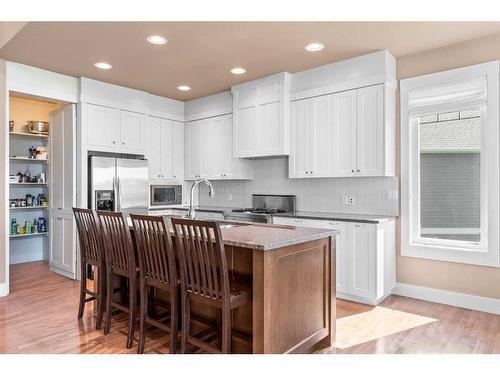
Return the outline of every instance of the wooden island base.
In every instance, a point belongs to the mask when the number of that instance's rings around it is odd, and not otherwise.
[[[236,332],[233,336],[233,352],[240,353],[301,353],[331,346],[335,338],[335,241],[330,237],[271,250],[256,250],[232,246],[225,246],[231,277],[236,275],[251,278],[253,285],[253,303],[242,306],[233,312],[233,328]],[[215,312],[206,307],[192,304],[192,312],[212,321],[216,319]]]

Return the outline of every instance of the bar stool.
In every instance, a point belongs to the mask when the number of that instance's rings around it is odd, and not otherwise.
[[[95,267],[102,275],[105,268],[105,259],[103,251],[101,235],[97,217],[95,213],[90,209],[77,208],[72,207],[76,223],[79,240],[80,250],[81,278],[78,319],[83,318],[84,309],[86,303],[96,300],[98,301],[98,310],[96,324],[96,329],[100,329],[103,317],[105,304],[105,277],[98,277],[97,292],[87,289],[87,269],[89,265]],[[90,297],[86,298],[88,294]]]
[[[129,325],[128,330],[127,349],[131,348],[133,342],[135,329],[137,301],[136,282],[138,270],[136,264],[133,244],[131,234],[125,216],[120,212],[97,211],[97,215],[101,224],[104,250],[106,261],[106,280],[107,288],[106,309],[107,313],[104,331],[105,335],[109,334],[111,327],[112,307],[128,314]],[[128,305],[123,304],[113,301],[114,291],[112,281],[114,275],[122,277],[128,281],[129,297]]]
[[[244,304],[251,302],[251,285],[247,285],[230,282],[226,257],[220,229],[218,223],[211,221],[192,220],[176,218],[171,219],[175,234],[178,252],[181,286],[182,324],[181,339],[181,353],[186,353],[186,345],[190,344],[211,353],[231,353],[232,326],[231,311]],[[215,348],[201,338],[206,334],[191,335],[191,301],[210,306],[220,310],[221,322],[212,328],[220,329],[221,339],[221,349]]]
[[[157,216],[130,215],[132,221],[139,262],[140,291],[141,303],[139,345],[138,354],[144,353],[146,330],[146,323],[150,324],[169,333],[170,337],[169,352],[172,354],[176,353],[178,332],[178,281],[175,257],[169,228],[164,217]],[[148,287],[157,289],[168,293],[169,299],[169,310],[164,318],[155,319],[148,313]]]

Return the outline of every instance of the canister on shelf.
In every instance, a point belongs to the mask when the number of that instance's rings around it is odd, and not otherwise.
[[[11,235],[16,235],[17,233],[17,222],[16,218],[12,218],[11,223]]]
[[[26,221],[25,224],[25,233],[27,234],[31,234],[32,232],[32,230],[31,221]]]

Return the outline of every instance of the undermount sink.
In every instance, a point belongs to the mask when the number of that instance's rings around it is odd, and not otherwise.
[[[250,224],[243,224],[237,223],[239,224],[234,223],[230,223],[224,224],[222,223],[218,226],[222,229],[227,229],[237,227],[249,225]]]

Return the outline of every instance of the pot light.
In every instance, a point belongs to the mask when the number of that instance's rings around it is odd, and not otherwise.
[[[321,51],[323,48],[324,50],[325,45],[322,43],[317,42],[313,42],[305,46],[305,50],[309,51],[310,52],[314,52]]]
[[[246,73],[246,69],[245,69],[241,67],[235,67],[230,70],[230,71],[232,74],[239,75]]]
[[[146,39],[149,43],[157,45],[162,45],[167,43],[167,38],[164,37],[160,35],[150,35],[146,37]]]
[[[191,87],[186,85],[181,85],[177,87],[178,90],[183,91],[187,91],[191,90]]]
[[[108,70],[112,68],[112,65],[108,63],[104,62],[97,62],[93,64],[95,65],[94,66],[100,69]]]

